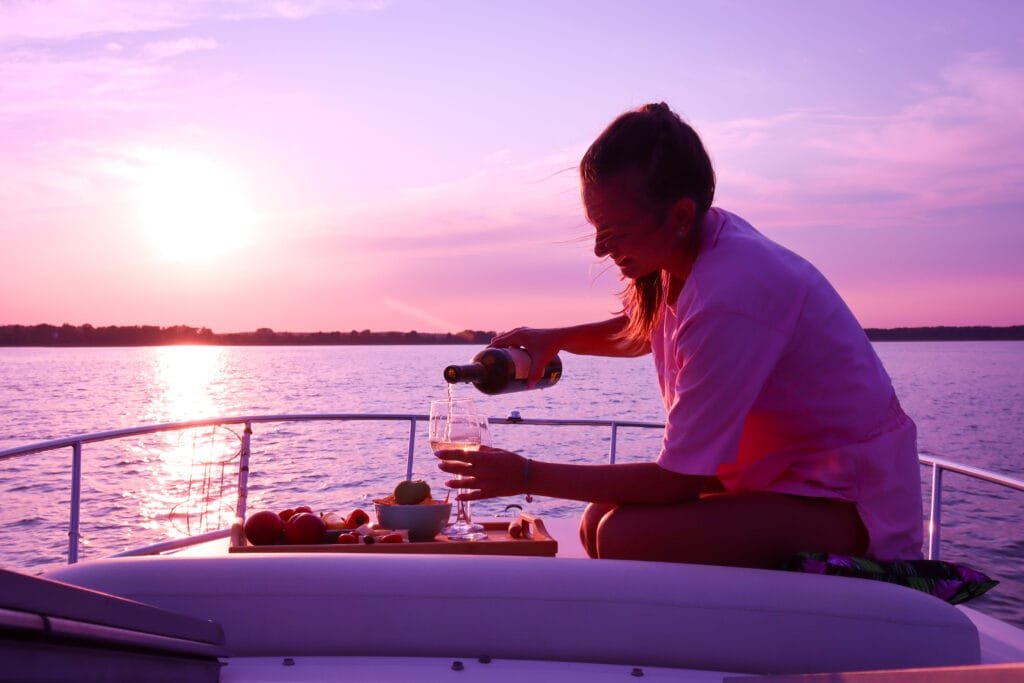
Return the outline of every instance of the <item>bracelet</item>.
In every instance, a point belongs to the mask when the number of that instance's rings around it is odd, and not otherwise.
[[[529,478],[530,464],[533,459],[527,458],[524,464],[524,488],[525,498],[526,502],[532,502],[533,498],[529,491]]]

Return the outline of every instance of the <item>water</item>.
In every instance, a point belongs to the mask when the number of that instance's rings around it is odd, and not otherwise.
[[[427,414],[430,400],[448,395],[440,373],[446,364],[467,361],[479,349],[462,346],[387,347],[181,347],[68,349],[0,348],[0,449],[73,434],[222,415],[352,412]],[[235,502],[237,431],[203,429],[85,445],[83,450],[82,535],[80,559],[89,559],[228,522]],[[920,451],[1020,478],[1024,441],[1024,342],[876,343],[906,410],[918,422]],[[408,422],[255,424],[248,504],[250,510],[311,505],[314,509],[346,511],[390,490],[404,475],[409,436]],[[959,475],[945,475],[942,558],[978,567],[1003,583],[971,606],[1024,626],[1024,493],[997,489]],[[565,355],[563,379],[553,389],[490,397],[461,386],[456,396],[474,398],[482,411],[500,418],[517,409],[524,417],[618,419],[660,422],[664,417],[650,358],[604,359]],[[0,462],[0,566],[38,571],[66,561],[71,449]],[[493,443],[537,457],[584,463],[606,462],[611,432],[605,428],[493,426]],[[619,462],[651,460],[660,442],[660,431],[621,429],[617,454]],[[417,431],[415,477],[427,479],[441,495],[444,476],[433,467],[424,420]],[[583,506],[573,502],[537,498],[529,510],[548,516],[576,515]],[[500,514],[507,503],[527,504],[519,499],[474,503],[475,515]],[[922,469],[927,507],[928,470]]]

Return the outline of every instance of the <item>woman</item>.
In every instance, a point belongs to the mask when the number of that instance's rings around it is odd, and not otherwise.
[[[661,102],[621,115],[596,139],[581,161],[582,195],[587,217],[596,229],[595,254],[613,259],[627,283],[623,315],[605,321],[556,329],[520,328],[495,337],[492,346],[524,346],[539,371],[556,352],[627,357],[652,352],[668,416],[662,446],[655,462],[588,466],[534,461],[503,449],[485,448],[478,454],[438,452],[442,471],[468,476],[457,483],[469,500],[528,493],[590,502],[580,522],[581,539],[590,556],[775,568],[800,551],[819,551],[889,560],[921,557],[922,518],[915,425],[902,411],[885,370],[852,313],[822,275],[807,261],[767,239],[741,218],[712,205],[716,179],[708,156],[696,132]]]

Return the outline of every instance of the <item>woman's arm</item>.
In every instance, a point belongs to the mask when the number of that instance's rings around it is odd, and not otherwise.
[[[501,449],[482,447],[478,452],[442,451],[434,454],[441,460],[438,467],[443,471],[468,477],[447,482],[450,487],[470,490],[459,498],[470,500],[516,495],[527,493],[573,500],[614,504],[660,504],[678,502],[697,498],[708,483],[708,476],[676,474],[653,463],[639,463],[596,465],[578,465],[528,460],[519,454]]]
[[[604,321],[558,328],[535,328],[521,327],[498,335],[492,339],[490,346],[497,347],[518,346],[524,348],[533,360],[531,374],[528,381],[531,385],[537,381],[550,360],[560,351],[583,355],[629,357],[642,356],[650,351],[649,344],[632,344],[620,336],[629,320],[624,315]]]

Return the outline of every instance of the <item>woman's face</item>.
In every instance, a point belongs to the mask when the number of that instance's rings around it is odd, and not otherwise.
[[[585,183],[583,190],[583,200],[587,217],[596,230],[594,252],[600,258],[611,257],[625,277],[636,279],[663,269],[671,242],[665,219],[651,208],[645,198],[642,180],[638,171],[627,171],[597,183]]]

